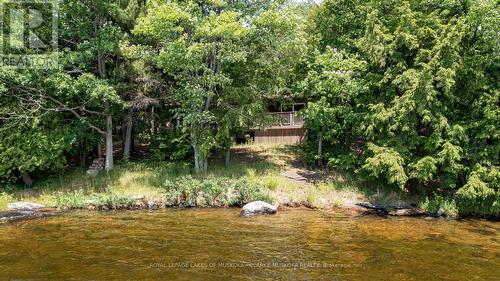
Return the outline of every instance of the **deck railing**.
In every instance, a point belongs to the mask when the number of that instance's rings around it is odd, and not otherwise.
[[[272,127],[302,127],[304,123],[303,119],[297,115],[297,112],[272,112],[274,113],[269,113],[274,119],[274,121],[272,125]]]

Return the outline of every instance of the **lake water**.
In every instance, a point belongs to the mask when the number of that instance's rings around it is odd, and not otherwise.
[[[437,219],[379,217],[375,216],[354,216],[343,213],[303,210],[287,210],[272,216],[240,218],[238,209],[191,209],[187,210],[134,211],[126,212],[71,212],[59,216],[4,225],[0,225],[0,280],[315,280],[500,280],[500,223],[475,220],[458,221]]]

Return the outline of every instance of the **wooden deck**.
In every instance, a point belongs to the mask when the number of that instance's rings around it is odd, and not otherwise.
[[[290,112],[277,112],[269,113],[269,115],[273,117],[275,121],[272,125],[267,128],[255,131],[254,140],[255,144],[297,144],[303,142],[305,137],[304,120],[297,116],[297,112],[292,111]]]
[[[280,128],[274,127],[263,130],[257,130],[255,133],[254,142],[257,144],[296,144],[304,142],[305,133],[305,129],[301,127],[284,127]]]
[[[302,128],[304,124],[304,120],[297,115],[297,112],[274,112],[268,114],[275,120],[273,125],[269,128]]]

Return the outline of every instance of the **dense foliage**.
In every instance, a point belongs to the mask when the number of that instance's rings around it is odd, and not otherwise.
[[[252,180],[246,177],[243,177],[235,181],[227,178],[220,178],[196,179],[189,176],[187,177],[182,177],[174,181],[166,181],[164,185],[165,191],[166,206],[187,207],[210,207],[233,206],[242,206],[253,201],[262,200],[269,200],[264,191],[263,184]]]
[[[300,86],[312,100],[305,116],[310,135],[310,153],[332,166],[352,170],[368,177],[375,178],[403,189],[423,188],[432,191],[455,192],[460,202],[476,210],[495,213],[500,211],[499,127],[500,123],[498,75],[499,71],[499,7],[497,1],[445,1],[439,2],[423,0],[407,1],[339,1],[327,0],[312,13],[310,29],[313,34],[308,70]],[[314,150],[315,142],[324,138],[324,152],[321,156]]]
[[[164,161],[180,161],[189,158],[197,172],[207,171],[209,157],[221,151],[229,163],[228,152],[235,137],[268,122],[265,113],[270,103],[298,100],[309,102],[303,114],[307,131],[305,158],[311,164],[346,170],[369,180],[375,180],[401,190],[457,199],[456,207],[472,213],[500,213],[500,169],[499,48],[500,8],[497,0],[413,0],[397,1],[325,0],[319,5],[315,1],[209,0],[64,0],[58,2],[58,49],[31,49],[9,33],[20,25],[8,17],[3,19],[2,54],[45,54],[57,57],[57,66],[49,68],[13,68],[6,65],[0,66],[0,183],[22,181],[29,185],[38,178],[69,165],[89,166],[88,159],[105,157],[107,170],[113,169],[113,157],[143,157],[138,145],[149,146],[151,158]],[[35,30],[42,39],[49,39],[53,26],[47,25]],[[34,6],[44,16],[51,15],[51,5]]]

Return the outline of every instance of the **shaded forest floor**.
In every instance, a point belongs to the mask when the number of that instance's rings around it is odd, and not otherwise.
[[[96,177],[87,176],[84,169],[72,168],[42,180],[37,181],[32,188],[10,190],[0,195],[0,209],[5,209],[8,203],[16,201],[26,201],[39,203],[49,206],[58,206],[61,200],[82,200],[93,194],[115,194],[132,198],[138,197],[153,198],[161,197],[164,191],[165,182],[175,180],[183,176],[192,175],[198,178],[223,178],[238,179],[244,176],[263,185],[264,191],[273,202],[288,206],[305,206],[315,208],[350,208],[359,203],[365,203],[389,205],[408,205],[417,203],[419,199],[400,192],[395,192],[382,186],[378,186],[361,181],[357,177],[346,172],[329,170],[309,169],[301,160],[300,148],[293,146],[268,146],[240,145],[234,147],[231,152],[232,159],[230,167],[224,167],[222,158],[211,158],[208,172],[200,175],[194,175],[190,163],[182,162],[171,163],[163,162],[152,162],[147,160],[124,162],[118,162],[116,169],[109,173],[102,172]]]

